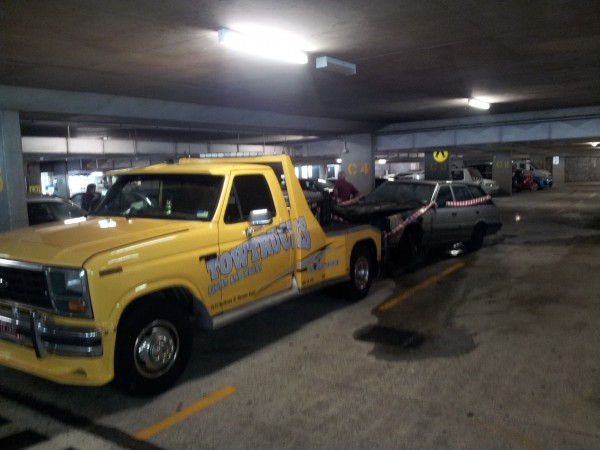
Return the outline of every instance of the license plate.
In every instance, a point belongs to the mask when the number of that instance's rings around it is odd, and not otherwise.
[[[2,322],[0,322],[0,336],[15,339],[17,338],[17,326],[14,324]]]

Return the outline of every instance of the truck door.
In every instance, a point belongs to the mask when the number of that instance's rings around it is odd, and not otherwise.
[[[227,202],[219,222],[219,244],[220,252],[213,264],[212,275],[217,276],[221,294],[223,311],[228,310],[267,296],[289,289],[292,283],[294,244],[289,215],[275,177],[268,177],[263,174],[238,174],[232,178],[227,195]],[[269,210],[273,222],[264,225],[252,226],[248,220],[249,215],[252,210]],[[278,193],[281,198],[274,199],[272,192]]]

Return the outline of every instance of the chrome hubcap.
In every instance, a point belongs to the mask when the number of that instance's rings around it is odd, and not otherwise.
[[[369,279],[369,260],[364,256],[362,256],[357,259],[354,270],[354,280],[356,288],[360,290],[364,290],[367,286]]]
[[[175,361],[177,357],[179,345],[179,337],[176,329],[169,322],[161,321],[154,321],[146,326],[139,335],[135,343],[135,364],[137,369],[140,374],[147,378],[157,378],[169,370]]]

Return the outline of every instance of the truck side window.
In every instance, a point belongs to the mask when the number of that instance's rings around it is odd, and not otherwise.
[[[263,175],[240,175],[235,177],[231,193],[225,213],[225,223],[234,223],[247,220],[250,211],[258,209],[266,209],[270,211],[273,217],[276,215],[275,207],[270,189],[266,180]]]
[[[240,204],[237,198],[236,191],[234,186],[231,191],[225,211],[224,222],[228,224],[241,222],[243,217],[241,211]]]

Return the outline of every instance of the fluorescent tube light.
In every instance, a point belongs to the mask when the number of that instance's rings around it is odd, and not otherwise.
[[[348,62],[327,56],[316,57],[316,69],[322,69],[328,71],[345,75],[356,75],[356,65]]]
[[[490,108],[490,104],[481,100],[477,100],[477,99],[472,98],[468,100],[468,105],[475,108],[484,109],[486,110]]]
[[[226,29],[219,29],[218,34],[219,42],[231,48],[247,53],[266,58],[297,64],[306,64],[308,60],[307,53],[299,49],[283,45],[277,40],[255,35],[241,33]]]

